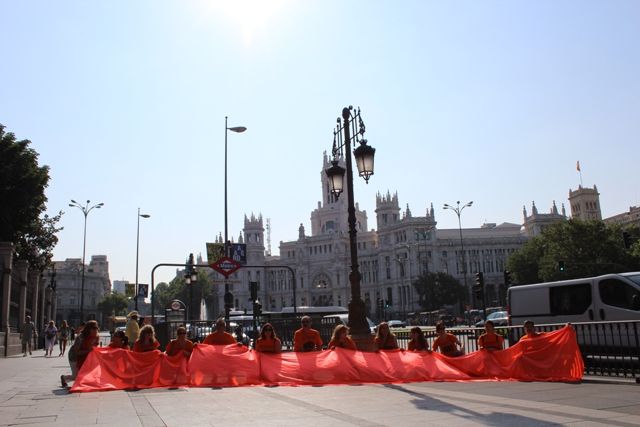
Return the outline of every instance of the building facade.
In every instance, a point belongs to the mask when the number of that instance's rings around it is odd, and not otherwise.
[[[438,229],[433,204],[426,208],[424,215],[414,216],[408,205],[401,210],[398,193],[385,193],[376,196],[376,230],[369,230],[367,212],[355,206],[359,267],[361,275],[361,294],[371,318],[380,318],[376,302],[380,298],[388,303],[388,315],[405,316],[412,312],[420,311],[417,294],[412,284],[423,272],[447,272],[467,286],[469,296],[466,303],[474,307],[470,290],[475,272],[484,271],[487,305],[500,304],[503,299],[503,274],[508,257],[529,239],[518,224],[485,224],[478,228],[462,228],[464,251],[463,257],[459,229]],[[260,300],[264,310],[277,311],[295,304],[299,306],[347,306],[351,298],[349,241],[347,219],[347,197],[344,193],[337,199],[329,192],[329,184],[324,170],[331,165],[325,153],[320,177],[322,198],[310,215],[311,228],[310,233],[300,223],[296,240],[280,243],[280,256],[270,256],[265,253],[264,222],[261,215],[245,216],[243,234],[240,238],[247,246],[247,264],[254,267],[243,268],[229,278],[235,309],[251,311],[248,281],[258,281]],[[218,292],[218,307],[224,307],[223,292]],[[221,277],[212,271],[212,276],[218,283],[222,283]],[[295,271],[295,283],[290,271],[287,266]],[[464,273],[463,258],[466,263],[466,279]]]
[[[62,320],[67,320],[70,325],[80,325],[80,310],[82,286],[82,271],[83,267],[81,258],[69,258],[63,261],[54,261],[56,289],[56,299],[55,322],[59,325]],[[98,320],[102,324],[102,315],[96,306],[111,290],[111,283],[109,277],[107,255],[93,255],[89,264],[84,267],[84,318]],[[50,283],[54,270],[48,270],[45,275],[45,282]]]

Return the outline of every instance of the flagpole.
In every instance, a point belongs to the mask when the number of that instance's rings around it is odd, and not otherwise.
[[[580,180],[580,185],[582,188],[583,184],[583,181],[582,176],[581,169],[579,161],[577,161],[577,171],[579,172]]]

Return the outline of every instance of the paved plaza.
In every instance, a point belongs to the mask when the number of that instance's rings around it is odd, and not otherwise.
[[[28,425],[83,426],[89,425],[146,426],[331,426],[466,426],[477,425],[500,426],[536,426],[559,425],[582,426],[608,425],[613,426],[640,426],[640,386],[632,382],[618,382],[587,379],[582,384],[502,382],[423,383],[335,386],[154,389],[149,390],[72,394],[60,388],[59,376],[69,371],[65,358],[44,358],[42,349],[30,357],[13,357],[0,360],[0,426]]]

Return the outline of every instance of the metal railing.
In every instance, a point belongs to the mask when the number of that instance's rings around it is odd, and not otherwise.
[[[615,377],[640,380],[640,320],[634,321],[573,323],[585,366],[585,374],[599,376]],[[281,340],[283,351],[293,350],[293,337],[296,330],[300,328],[300,319],[275,319],[270,322]],[[457,337],[463,345],[465,353],[470,353],[478,350],[478,337],[485,331],[481,327],[451,327],[446,330]],[[185,321],[173,321],[156,324],[156,334],[163,350],[169,341],[176,337],[177,326],[185,326]],[[186,325],[191,339],[195,342],[200,342],[213,330],[215,321],[187,321]],[[517,343],[524,334],[523,326],[496,326],[496,332],[505,337],[505,348]],[[325,346],[329,341],[336,324],[334,319],[314,319],[312,327],[319,331]],[[409,327],[390,329],[397,337],[400,348],[406,349],[409,341]],[[234,327],[240,324],[247,340],[254,338],[251,322],[242,321],[237,323],[231,318],[231,333],[234,333]],[[431,349],[437,335],[434,327],[421,326]],[[562,328],[565,324],[536,325],[537,332],[549,332]]]

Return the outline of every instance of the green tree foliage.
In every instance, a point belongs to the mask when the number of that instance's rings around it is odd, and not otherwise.
[[[180,300],[187,306],[191,305],[190,296],[190,292],[192,293],[193,305],[193,317],[200,317],[200,302],[203,298],[208,305],[211,307],[216,297],[215,290],[213,283],[205,269],[197,269],[197,280],[187,285],[183,276],[177,276],[168,284],[164,282],[158,284],[155,290],[156,294],[156,314],[164,314],[164,311],[174,299]]]
[[[122,315],[126,315],[128,304],[128,299],[126,296],[119,293],[110,293],[101,301],[97,305],[98,309],[103,313],[103,319],[115,314],[117,316]]]
[[[412,283],[419,297],[419,303],[424,310],[431,311],[441,308],[443,305],[456,304],[465,299],[466,292],[464,288],[457,279],[448,274],[441,272],[436,273],[431,272],[421,275]]]
[[[14,134],[10,132],[5,132],[5,127],[0,124],[0,240],[15,243],[17,258],[29,261],[31,268],[42,271],[49,265],[52,255],[52,251],[58,241],[56,233],[62,229],[56,226],[60,219],[62,212],[52,217],[45,214],[47,200],[45,190],[49,182],[49,166],[38,166],[38,153],[28,146],[32,143],[28,140],[17,140]]]
[[[513,272],[515,284],[526,284],[586,277],[617,272],[631,271],[640,269],[640,249],[635,253],[636,244],[629,249],[625,248],[622,235],[622,228],[617,225],[607,225],[601,221],[585,221],[573,219],[567,221],[559,222],[547,228],[539,235],[529,241],[508,259],[508,269]],[[562,260],[564,264],[564,271],[560,271],[559,264]],[[637,229],[628,229],[634,234],[640,234]]]

